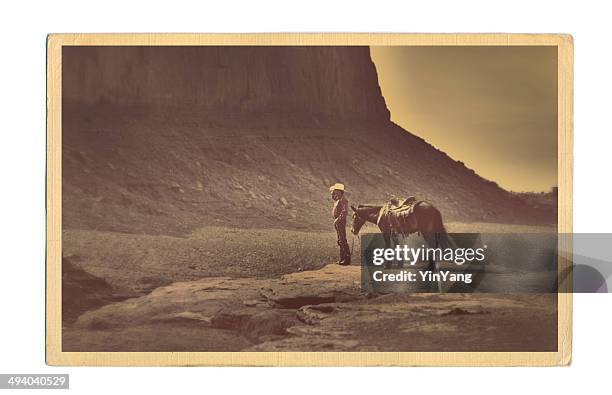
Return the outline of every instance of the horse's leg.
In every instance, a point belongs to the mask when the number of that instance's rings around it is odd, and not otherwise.
[[[399,245],[398,233],[396,232],[392,232],[391,235],[391,237],[393,241],[393,246],[395,246]],[[403,261],[399,260],[401,261],[396,261],[398,267],[403,267]]]
[[[423,227],[427,230],[421,232],[423,236],[428,247],[435,248],[440,248],[439,238],[439,234],[436,229],[434,221],[435,217],[434,215],[428,217],[429,220],[427,224]],[[435,274],[439,274],[439,269],[437,263],[434,259],[430,258],[427,270]],[[437,284],[438,292],[442,293],[442,287],[441,280],[438,278]]]
[[[392,248],[391,238],[391,234],[390,230],[387,229],[379,226],[379,228],[383,236],[385,243],[385,248],[387,249]],[[392,264],[392,262],[387,262],[385,266],[387,268],[391,268]]]
[[[426,246],[429,248],[437,248],[435,234],[431,233],[423,233],[422,235],[425,241]],[[433,271],[437,271],[437,267],[436,262],[433,258],[428,260],[428,265],[427,270]]]

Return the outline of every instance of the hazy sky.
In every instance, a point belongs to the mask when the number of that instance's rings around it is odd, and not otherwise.
[[[377,68],[380,85],[393,121],[409,131],[421,137],[453,158],[461,161],[485,178],[495,181],[505,189],[517,191],[545,191],[557,184],[557,47],[371,47],[371,54]]]

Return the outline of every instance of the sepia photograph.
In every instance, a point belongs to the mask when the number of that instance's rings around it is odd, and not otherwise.
[[[37,2],[8,2],[0,38],[5,55],[1,64],[3,215],[0,288],[0,390],[58,389],[86,395],[227,393],[311,395],[317,391],[355,395],[404,392],[463,395],[533,393],[563,395],[607,388],[612,278],[612,183],[607,183],[612,133],[606,133],[612,87],[609,17],[603,5],[517,0],[503,7],[483,0],[424,2],[311,0],[302,3],[265,0],[138,2],[112,0],[80,7],[67,0]]]
[[[607,183],[612,133],[606,133],[612,87],[609,18],[603,6],[517,0],[503,7],[483,0],[429,2],[227,1],[130,2],[113,0],[83,8],[65,0],[39,3],[24,1],[7,4],[1,38],[4,55],[1,68],[3,213],[0,348],[0,389],[61,389],[89,395],[227,393],[312,395],[314,391],[360,394],[407,392],[462,395],[535,393],[560,395],[607,387],[612,279],[611,182]]]
[[[129,353],[161,353],[158,364],[183,364],[167,354],[197,353],[202,359],[185,360],[187,364],[321,364],[330,356],[360,352],[363,358],[399,352],[407,357],[387,364],[443,364],[443,355],[498,352],[499,360],[482,355],[480,364],[518,363],[534,352],[533,364],[566,364],[571,348],[571,296],[558,290],[558,234],[571,231],[571,180],[567,179],[568,121],[564,108],[572,66],[564,36],[517,37],[511,46],[480,35],[466,36],[463,44],[395,35],[364,36],[311,36],[293,45],[299,34],[278,40],[262,34],[256,45],[248,36],[210,37],[204,45],[180,36],[163,35],[144,44],[128,37],[93,35],[74,38],[58,35],[49,38],[49,128],[51,146],[48,186],[50,190],[48,274],[47,351],[61,363],[97,364],[131,364]],[[272,352],[298,356],[279,363]],[[224,353],[239,353],[238,359],[221,362]],[[317,353],[313,363],[299,357],[300,353]],[[424,352],[433,358],[415,362]],[[138,358],[132,364],[150,364]]]

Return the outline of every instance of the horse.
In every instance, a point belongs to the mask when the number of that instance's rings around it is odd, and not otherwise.
[[[410,229],[406,228],[407,221],[398,221],[392,222],[389,215],[383,215],[383,208],[385,211],[389,208],[381,205],[359,205],[358,207],[350,206],[353,212],[351,233],[357,236],[365,223],[369,222],[377,225],[384,238],[386,248],[391,248],[391,238],[398,245],[397,234],[407,235],[417,232],[422,235],[428,247],[433,248],[455,248],[455,244],[449,236],[445,228],[440,211],[433,205],[424,201],[416,203],[410,215],[415,217],[411,222],[414,227]],[[437,262],[432,258],[430,258],[428,268],[431,272],[438,272]],[[439,289],[442,285],[438,284]]]

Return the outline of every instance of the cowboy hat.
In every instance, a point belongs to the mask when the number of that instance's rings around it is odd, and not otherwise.
[[[337,183],[333,185],[328,189],[331,191],[337,190],[344,191],[345,189],[345,188],[344,184],[340,183]]]

